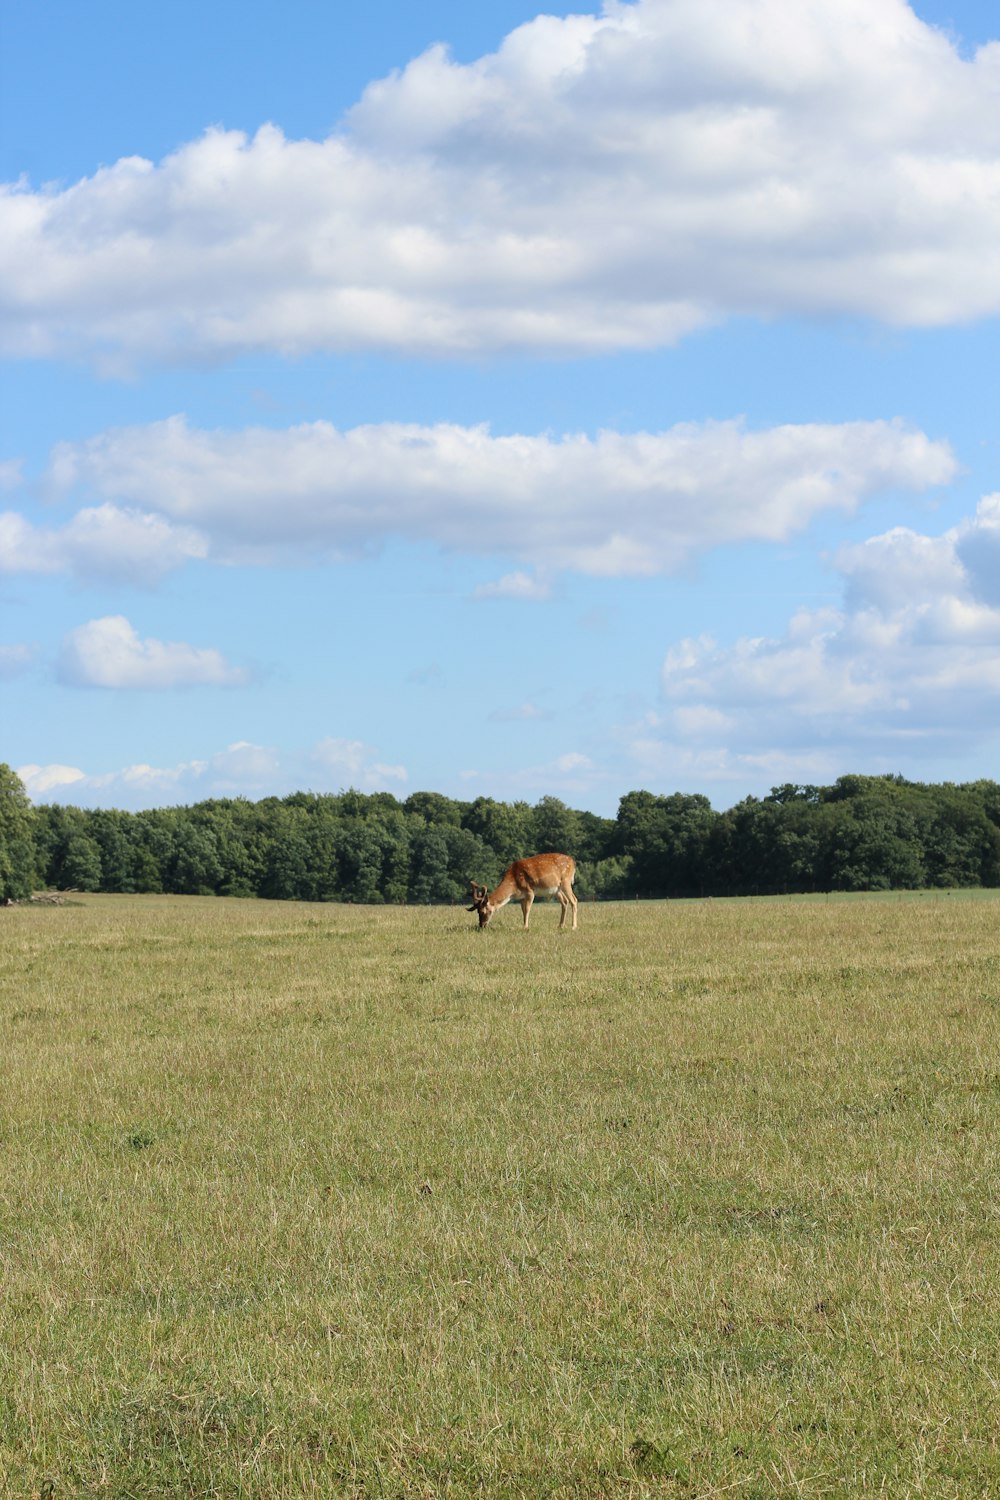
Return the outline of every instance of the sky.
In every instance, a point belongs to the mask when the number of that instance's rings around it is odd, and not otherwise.
[[[985,0],[612,0],[592,11],[509,0],[234,3],[35,0],[0,10],[0,749],[36,800],[129,808],[346,788],[565,801],[611,816],[627,790],[703,793],[720,809],[786,782],[827,784],[847,772],[894,772],[922,782],[997,777],[1000,720],[1000,16]]]

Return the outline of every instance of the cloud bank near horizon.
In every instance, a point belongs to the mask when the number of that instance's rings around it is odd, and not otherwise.
[[[974,517],[936,537],[902,526],[840,550],[835,563],[843,583],[842,607],[796,611],[782,638],[744,637],[726,646],[707,636],[678,641],[666,652],[662,672],[663,707],[635,732],[632,750],[645,764],[711,768],[720,780],[745,776],[748,768],[785,765],[793,779],[816,780],[841,771],[858,749],[891,767],[894,757],[932,755],[946,745],[955,753],[988,739],[995,730],[1000,699],[1000,601],[995,564],[1000,552],[1000,493],[983,498]]]
[[[246,353],[372,350],[440,357],[505,353],[586,354],[667,346],[700,327],[733,317],[858,317],[905,328],[951,325],[1000,314],[1000,41],[964,60],[944,33],[922,22],[903,0],[798,0],[608,0],[600,15],[540,16],[510,33],[496,52],[462,65],[437,45],[368,89],[334,134],[322,141],[287,139],[274,123],[249,136],[217,127],[157,163],[128,156],[69,186],[8,185],[0,197],[0,349],[13,357],[82,358],[113,374],[150,362],[216,362]]]
[[[158,805],[175,805],[214,797],[283,795],[309,787],[316,791],[338,791],[350,785],[367,792],[390,790],[406,796],[407,767],[379,760],[377,748],[356,739],[329,735],[306,750],[285,751],[245,740],[238,741],[217,752],[171,766],[139,764],[93,773],[69,764],[26,764],[15,769],[33,802],[66,802],[87,806],[140,808]]]

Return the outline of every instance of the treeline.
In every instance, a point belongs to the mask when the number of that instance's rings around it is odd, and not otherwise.
[[[633,793],[623,796],[614,820],[571,808],[553,796],[532,804],[480,798],[466,802],[423,791],[401,801],[389,793],[298,794],[254,802],[233,798],[134,813],[56,805],[31,807],[14,773],[0,766],[0,899],[18,899],[33,887],[111,892],[206,894],[357,903],[453,903],[465,900],[470,877],[493,884],[513,858],[546,850],[570,851],[578,861],[577,892],[585,898],[679,897],[1000,885],[1000,785],[992,781],[927,786],[895,776],[844,776],[830,787],[785,784],[761,799],[749,797],[721,814],[702,795]]]

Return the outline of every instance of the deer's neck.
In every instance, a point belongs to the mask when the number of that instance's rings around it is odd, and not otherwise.
[[[491,906],[495,908],[505,905],[518,894],[518,888],[513,876],[508,872],[488,898]]]

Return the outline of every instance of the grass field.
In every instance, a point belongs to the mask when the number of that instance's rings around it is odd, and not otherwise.
[[[1000,1484],[1000,900],[940,898],[581,905],[579,932],[557,931],[558,909],[536,905],[527,934],[509,908],[482,934],[465,911],[312,906],[202,899],[82,897],[78,905],[0,911],[0,1269],[0,1494],[105,1497],[593,1497],[992,1496]]]

